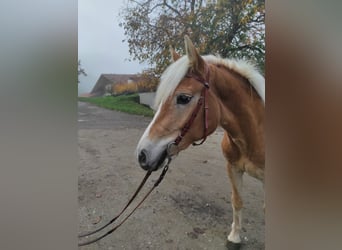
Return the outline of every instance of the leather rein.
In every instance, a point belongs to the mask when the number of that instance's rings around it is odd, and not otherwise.
[[[154,184],[150,189],[130,213],[117,225],[105,233],[92,240],[87,241],[79,243],[78,242],[78,246],[83,246],[91,244],[96,242],[107,236],[112,233],[122,225],[141,205],[157,186],[160,184],[169,168],[169,165],[171,161],[172,154],[171,149],[174,145],[177,147],[184,137],[189,130],[201,108],[203,105],[203,122],[204,126],[203,132],[203,136],[202,140],[198,143],[193,143],[194,147],[203,144],[207,137],[208,123],[208,109],[207,98],[209,87],[209,70],[207,65],[205,65],[206,74],[205,78],[197,75],[190,71],[187,73],[185,77],[190,78],[194,78],[204,86],[201,92],[201,94],[196,106],[193,111],[190,117],[182,128],[180,133],[173,142],[169,143],[166,151],[167,157],[167,161],[159,177]],[[147,180],[150,176],[153,170],[149,170],[146,174],[142,181],[128,202],[120,212],[120,213],[110,220],[109,222],[95,230],[78,235],[78,239],[92,235],[101,231],[116,221],[126,210],[136,197],[143,187]]]

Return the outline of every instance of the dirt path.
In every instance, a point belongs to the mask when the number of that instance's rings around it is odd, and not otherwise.
[[[225,161],[221,153],[220,144],[223,131],[217,130],[201,147],[192,147],[181,153],[172,163],[169,171],[164,180],[158,188],[125,224],[113,234],[97,243],[79,249],[189,249],[226,249],[226,238],[229,231],[232,218],[232,211],[230,203],[230,185],[226,172]],[[134,192],[145,173],[138,165],[134,156],[135,148],[140,137],[151,119],[103,109],[86,103],[79,103],[79,154],[80,158],[79,179],[79,211],[80,231],[88,231],[111,219],[126,203],[130,195]],[[242,245],[241,249],[252,250],[264,249],[264,215],[262,210],[263,200],[262,184],[245,174],[244,179],[244,199]],[[160,172],[152,174],[151,180],[155,180]],[[149,179],[147,186],[151,186],[153,182]]]

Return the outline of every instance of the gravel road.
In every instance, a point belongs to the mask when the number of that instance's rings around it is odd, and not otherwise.
[[[223,131],[219,128],[201,147],[192,147],[183,152],[171,163],[169,171],[164,180],[157,189],[125,224],[113,234],[92,245],[82,247],[78,249],[181,249],[227,249],[226,238],[229,231],[232,218],[232,211],[230,201],[230,185],[226,170],[226,164],[221,152],[220,143]],[[79,232],[87,231],[99,226],[106,222],[116,215],[126,203],[139,184],[145,173],[138,165],[134,155],[135,148],[140,138],[151,119],[144,117],[103,109],[87,103],[79,102],[78,106],[79,142],[79,155],[80,159],[78,184],[79,196]],[[256,250],[265,248],[265,228],[263,207],[263,192],[261,183],[251,177],[244,175],[244,191],[242,195],[244,201],[242,238],[243,238],[242,250]],[[150,188],[159,175],[160,171],[152,175],[146,186]]]

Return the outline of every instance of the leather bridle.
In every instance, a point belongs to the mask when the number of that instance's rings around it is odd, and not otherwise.
[[[174,155],[173,154],[173,147],[177,147],[189,130],[194,121],[202,106],[203,104],[203,134],[202,139],[199,143],[193,142],[191,145],[196,146],[200,145],[204,143],[207,137],[208,133],[208,106],[207,99],[209,88],[209,69],[207,65],[205,65],[205,78],[203,78],[203,77],[193,73],[193,71],[190,71],[184,76],[188,78],[194,78],[199,82],[204,85],[203,86],[200,96],[196,106],[193,111],[190,117],[182,128],[180,133],[173,142],[169,143],[167,149],[167,154],[170,156]]]
[[[190,78],[194,78],[203,85],[199,100],[190,117],[182,128],[180,133],[173,142],[169,143],[166,150],[167,158],[167,162],[164,166],[162,171],[159,177],[155,183],[131,212],[117,225],[105,233],[95,239],[84,242],[78,243],[78,246],[83,246],[91,244],[96,242],[100,240],[108,235],[112,233],[122,225],[140,206],[158,185],[160,184],[169,168],[169,165],[171,161],[172,151],[173,146],[177,147],[189,130],[201,108],[203,105],[203,136],[202,140],[198,143],[193,143],[194,147],[203,144],[207,137],[208,125],[208,106],[207,99],[209,87],[209,69],[207,65],[205,65],[205,78],[202,77],[195,74],[191,71],[188,72],[185,77]],[[136,197],[150,176],[153,170],[149,170],[146,174],[142,181],[133,195],[125,206],[117,216],[116,216],[107,223],[99,228],[93,231],[81,234],[77,237],[81,238],[92,235],[96,233],[101,231],[116,221],[126,210]]]

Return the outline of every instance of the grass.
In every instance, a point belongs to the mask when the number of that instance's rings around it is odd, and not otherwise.
[[[114,96],[98,97],[79,97],[78,100],[84,102],[88,102],[104,108],[120,111],[131,114],[142,115],[150,117],[154,116],[153,115],[153,110],[139,103],[139,95],[137,94],[133,94],[129,95]]]

